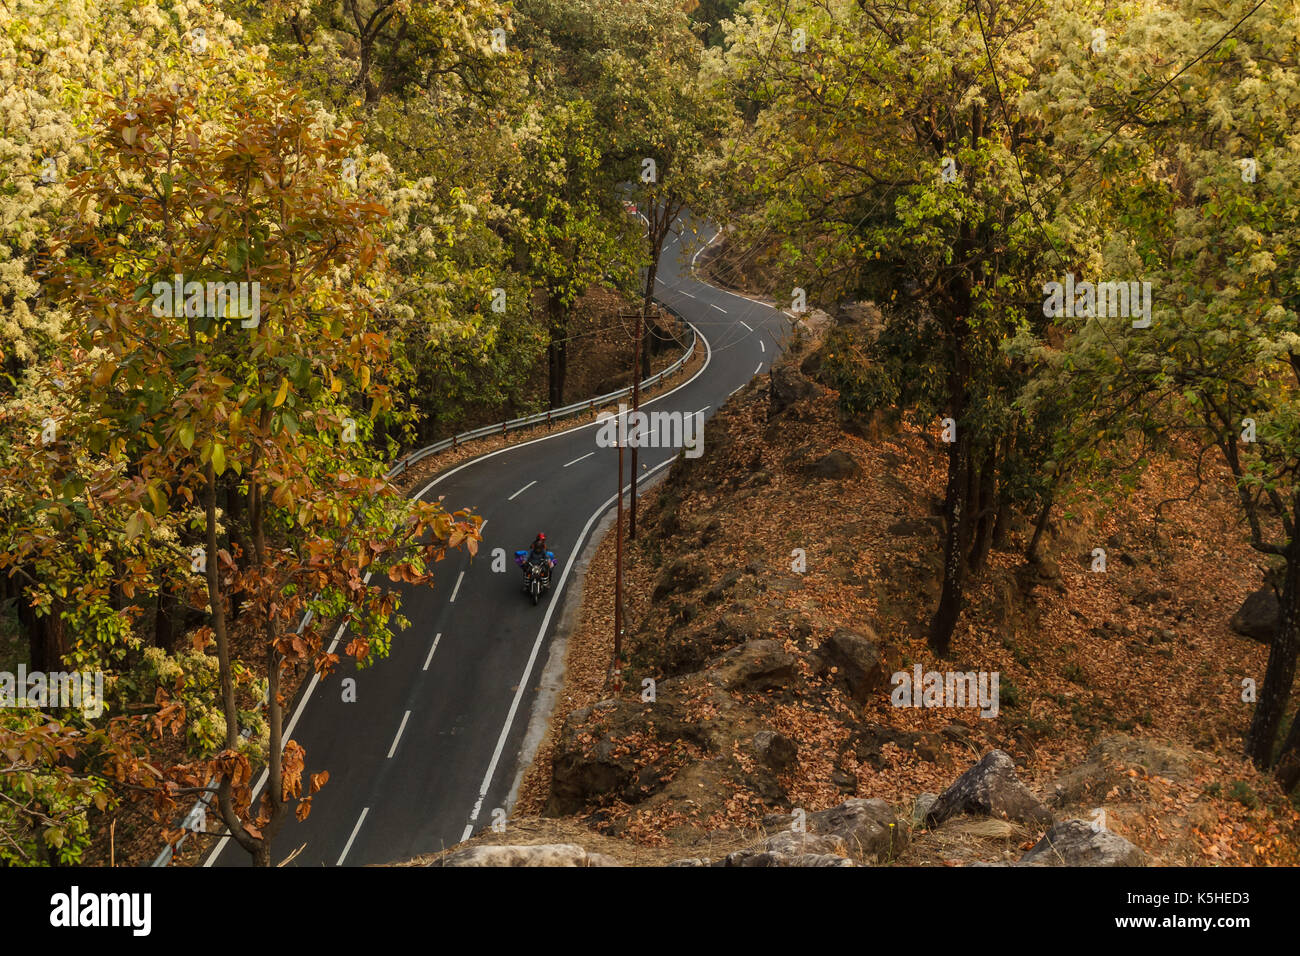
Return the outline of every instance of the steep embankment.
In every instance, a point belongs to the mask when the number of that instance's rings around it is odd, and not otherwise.
[[[817,381],[822,317],[770,377],[741,391],[709,422],[702,459],[678,462],[665,482],[642,500],[642,527],[627,556],[628,630],[624,691],[616,697],[605,681],[610,655],[613,535],[603,543],[588,574],[581,627],[570,639],[565,692],[505,832],[483,834],[473,844],[575,843],[623,863],[658,863],[751,850],[732,861],[835,860],[842,851],[862,861],[918,863],[1003,862],[1018,858],[1058,822],[1052,839],[1112,840],[1065,857],[1078,862],[1275,863],[1296,860],[1297,814],[1275,787],[1238,756],[1250,709],[1241,702],[1241,678],[1262,673],[1267,648],[1230,631],[1228,618],[1258,581],[1259,560],[1243,542],[1220,474],[1196,491],[1193,463],[1170,459],[1151,469],[1133,494],[1107,510],[1090,495],[1053,527],[1046,561],[1031,569],[1020,560],[1029,528],[1020,520],[974,589],[949,661],[934,660],[922,636],[937,595],[941,555],[935,505],[943,480],[943,451],[936,434],[906,428],[867,437],[846,432],[832,391]],[[1000,711],[892,706],[889,675],[920,665],[923,670],[998,672]],[[935,796],[994,749],[1015,761],[992,756],[926,819]],[[762,834],[791,827],[790,810],[805,810],[810,834],[783,834],[761,845]],[[1061,823],[1074,817],[1095,820],[1144,851],[1087,828]],[[1090,571],[1092,547],[1108,548],[1108,572]],[[853,799],[833,820],[816,814]]]

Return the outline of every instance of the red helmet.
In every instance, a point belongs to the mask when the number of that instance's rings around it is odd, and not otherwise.
[[[539,532],[537,536],[537,540],[540,541],[544,542],[545,540],[545,534]]]

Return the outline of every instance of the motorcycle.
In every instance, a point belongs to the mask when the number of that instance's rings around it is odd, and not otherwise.
[[[530,595],[535,606],[538,602],[542,593],[549,590],[551,569],[556,564],[553,552],[547,551],[545,560],[531,557],[531,553],[526,550],[515,551],[516,564],[522,568],[524,576],[524,591]]]

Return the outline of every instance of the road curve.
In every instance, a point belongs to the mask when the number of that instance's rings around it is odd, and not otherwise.
[[[445,848],[492,824],[495,810],[505,810],[518,771],[525,730],[537,699],[540,676],[577,558],[599,520],[615,503],[616,450],[597,447],[594,423],[483,455],[434,478],[418,494],[427,500],[443,495],[449,510],[468,507],[487,521],[477,558],[457,551],[435,567],[436,588],[402,586],[402,611],[412,626],[393,640],[390,657],[360,672],[348,659],[329,677],[312,683],[296,707],[286,731],[306,749],[308,773],[329,769],[331,779],[315,798],[307,821],[289,820],[274,840],[272,859],[278,863],[300,848],[290,866],[326,866],[386,863]],[[701,374],[643,407],[654,411],[703,412],[705,418],[775,359],[789,319],[774,308],[694,280],[681,233],[666,243],[656,297],[686,317],[708,342],[708,361]],[[535,608],[523,592],[511,552],[526,546],[543,530],[559,561],[552,593]],[[228,838],[220,839],[203,865],[249,865],[249,856]],[[640,449],[643,477],[666,466],[677,451]],[[500,547],[507,555],[505,572],[493,572],[492,553]],[[355,701],[344,701],[343,680],[355,679]]]

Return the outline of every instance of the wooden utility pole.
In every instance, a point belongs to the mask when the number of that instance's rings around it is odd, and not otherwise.
[[[622,424],[621,417],[617,427],[618,439],[618,472],[616,486],[617,505],[616,530],[616,569],[614,623],[614,650],[612,666],[613,685],[615,696],[621,692],[621,639],[623,627],[622,614],[623,607],[622,586],[623,551],[623,506],[622,483],[624,461]]]
[[[643,313],[639,309],[636,314],[635,325],[633,368],[634,372],[632,391],[632,413],[639,412],[641,368],[640,362],[643,328]],[[632,445],[631,462],[631,490],[629,532],[630,541],[636,539],[638,464],[638,443]]]

